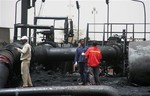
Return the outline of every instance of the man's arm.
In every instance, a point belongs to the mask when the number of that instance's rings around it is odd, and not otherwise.
[[[18,52],[25,54],[27,52],[28,48],[29,47],[25,45],[23,48],[24,49],[17,48]]]

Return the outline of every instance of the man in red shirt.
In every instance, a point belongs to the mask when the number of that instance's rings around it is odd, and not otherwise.
[[[99,72],[100,74],[99,68],[100,62],[102,58],[102,55],[100,50],[97,46],[97,42],[95,41],[94,40],[92,46],[88,48],[89,49],[85,52],[84,56],[85,54],[85,57],[87,57],[88,64],[89,70],[90,75],[93,75],[91,76],[90,77],[90,81],[94,86],[95,84],[98,85],[100,84],[99,77]]]

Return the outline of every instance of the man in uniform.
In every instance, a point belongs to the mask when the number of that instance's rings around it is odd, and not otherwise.
[[[23,86],[21,87],[29,87],[33,86],[31,79],[29,70],[30,66],[31,54],[31,47],[29,43],[28,42],[28,37],[27,36],[23,36],[21,39],[21,40],[23,44],[23,48],[22,49],[18,48],[15,49],[19,50],[17,51],[21,53],[21,58],[20,56],[21,64],[21,73],[23,82]]]

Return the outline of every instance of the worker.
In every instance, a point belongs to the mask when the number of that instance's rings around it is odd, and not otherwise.
[[[20,56],[21,64],[21,73],[23,82],[23,86],[21,87],[32,87],[33,85],[31,79],[29,70],[30,68],[31,53],[31,47],[29,43],[28,42],[28,37],[27,36],[23,36],[21,39],[21,40],[23,44],[23,48],[22,49],[18,48],[15,49],[19,50],[17,51],[21,53],[21,58]]]
[[[87,49],[87,47],[85,45],[84,39],[80,39],[79,44],[80,44],[78,48],[77,47],[74,60],[75,64],[74,63],[75,67],[77,65],[78,70],[80,74],[81,83],[80,81],[79,85],[86,85],[87,79],[87,72],[86,74],[87,66],[87,62],[85,56],[82,55],[82,53],[84,53]]]
[[[87,64],[89,72],[89,78],[91,79],[89,79],[91,84],[94,85],[99,85],[100,84],[99,77],[100,72],[99,68],[102,57],[101,51],[100,50],[97,46],[97,42],[95,41],[93,41],[92,46],[88,48],[86,52],[81,54],[84,55],[87,59]]]

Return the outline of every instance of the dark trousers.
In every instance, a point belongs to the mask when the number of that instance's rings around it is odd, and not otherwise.
[[[79,62],[78,65],[78,69],[80,74],[81,82],[84,82],[82,83],[86,84],[88,78],[87,69],[87,64],[84,62]]]
[[[100,72],[99,67],[100,66],[92,67],[89,66],[88,68],[89,72],[89,80],[92,85],[96,85],[94,84],[99,85],[100,84],[99,77]]]

